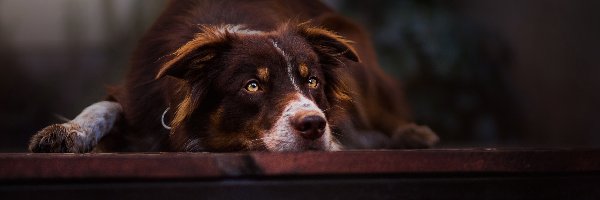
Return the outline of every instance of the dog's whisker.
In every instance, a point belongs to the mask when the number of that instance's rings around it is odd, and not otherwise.
[[[342,137],[343,135],[339,133],[332,131],[331,132],[332,135],[336,135]]]
[[[324,108],[323,112],[326,112],[332,109],[334,107],[329,107],[325,109]]]
[[[337,107],[342,110],[346,110],[347,109],[339,105],[334,105]]]
[[[182,149],[187,152],[195,152],[203,150],[200,144],[200,142],[205,138],[198,137],[195,137],[187,139],[184,143],[183,143],[179,145],[179,149]]]

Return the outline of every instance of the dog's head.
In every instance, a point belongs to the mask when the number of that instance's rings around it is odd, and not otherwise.
[[[332,128],[336,112],[343,112],[343,103],[350,101],[350,95],[342,82],[336,76],[336,72],[348,61],[358,62],[358,58],[349,41],[332,32],[303,23],[298,25],[283,24],[276,31],[266,32],[250,30],[239,25],[201,26],[195,37],[168,57],[156,77],[172,76],[181,82],[181,94],[183,98],[178,105],[172,122],[171,139],[173,149],[185,151],[228,151],[251,150],[286,151],[313,150],[336,150],[340,148]]]

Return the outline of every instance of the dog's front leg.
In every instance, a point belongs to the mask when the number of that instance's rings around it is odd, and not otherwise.
[[[94,148],[100,139],[110,131],[115,123],[121,115],[122,109],[121,105],[116,102],[102,101],[91,105],[86,108],[74,119],[68,122],[61,124],[56,124],[48,126],[41,130],[32,137],[29,146],[29,150],[33,152],[68,152],[79,153],[88,152]]]

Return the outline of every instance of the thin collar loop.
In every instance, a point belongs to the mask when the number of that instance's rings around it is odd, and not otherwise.
[[[167,107],[165,111],[163,113],[161,117],[161,123],[164,128],[168,130],[171,130],[172,128],[172,127],[166,124],[165,121],[165,117],[166,113],[170,110],[170,107]]]

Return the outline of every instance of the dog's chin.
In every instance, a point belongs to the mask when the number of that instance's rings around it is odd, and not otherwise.
[[[311,151],[336,151],[340,149],[336,147],[338,145],[326,144],[325,142],[321,141],[299,141],[296,143],[290,143],[276,144],[278,143],[272,144],[267,146],[267,151],[274,152],[290,152]]]
[[[295,134],[283,134],[288,136],[286,137],[267,137],[263,140],[264,146],[266,151],[275,152],[287,152],[310,151],[337,151],[341,149],[339,144],[332,139],[329,129],[322,137],[314,140],[309,140],[296,136],[289,136],[292,135],[297,135]]]
[[[335,151],[339,150],[339,148],[335,148],[337,147],[331,144],[326,144],[318,142],[310,142],[312,143],[303,144],[299,145],[299,149],[296,151]]]

